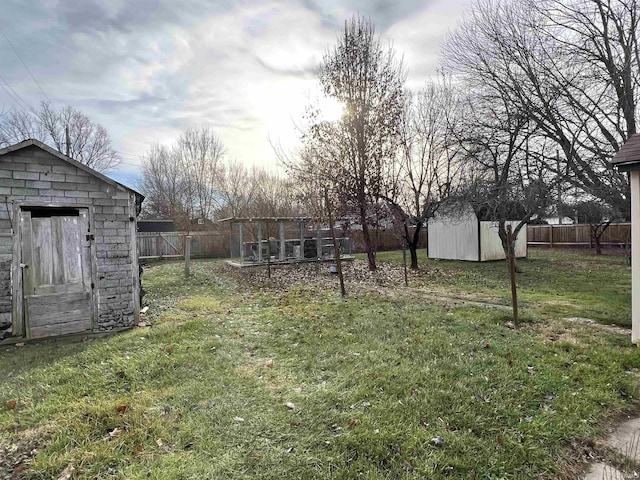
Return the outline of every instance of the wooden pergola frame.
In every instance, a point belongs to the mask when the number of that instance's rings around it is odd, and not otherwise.
[[[294,263],[324,260],[323,248],[329,247],[333,250],[333,244],[326,243],[333,239],[321,237],[322,229],[318,226],[316,230],[315,240],[316,246],[316,255],[312,258],[305,257],[304,245],[309,236],[305,235],[306,227],[312,219],[308,217],[232,217],[219,220],[220,223],[226,223],[238,225],[239,262],[229,261],[230,265],[241,266],[260,265],[270,263]],[[267,258],[263,251],[263,244],[271,240],[263,238],[266,224],[279,224],[278,253],[276,258]],[[258,248],[254,255],[248,255],[246,250],[245,227],[249,224],[257,225],[257,240]],[[287,239],[285,233],[285,223],[292,223],[297,224],[299,234],[297,238]],[[296,243],[300,246],[294,256],[286,256],[287,244]],[[230,251],[233,251],[233,235],[230,239]],[[330,259],[328,254],[326,260]]]

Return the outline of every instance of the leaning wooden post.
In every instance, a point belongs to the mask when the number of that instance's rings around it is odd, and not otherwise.
[[[191,243],[192,237],[190,236],[186,236],[185,239],[185,275],[189,276],[190,274],[190,265],[191,247]]]
[[[510,275],[511,290],[512,298],[513,320],[516,327],[518,326],[518,310],[517,297],[516,276],[515,253],[514,241],[512,227],[510,224],[506,226],[508,250],[508,263]]]

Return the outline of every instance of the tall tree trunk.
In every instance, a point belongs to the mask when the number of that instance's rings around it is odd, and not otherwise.
[[[365,252],[366,250],[369,266],[369,271],[376,271],[376,265],[374,252],[371,238],[369,229],[367,224],[366,209],[360,207],[360,219],[362,227],[363,240],[365,245]]]
[[[417,250],[420,236],[421,226],[418,222],[415,228],[412,238],[409,241],[408,229],[406,230],[407,238],[407,243],[409,247],[410,253],[411,263],[410,268],[414,270],[418,269],[418,263]]]
[[[337,272],[339,279],[341,294],[343,297],[346,296],[346,293],[342,268],[342,262],[340,249],[336,239],[332,212],[332,208],[326,188],[324,193],[326,206],[329,220],[329,224],[334,250],[334,260],[336,264]]]

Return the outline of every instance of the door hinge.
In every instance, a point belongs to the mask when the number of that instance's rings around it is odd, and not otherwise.
[[[86,237],[86,241],[93,241],[94,239],[94,235],[92,234],[87,234]]]
[[[95,287],[95,285],[92,281],[91,286],[92,291]]]

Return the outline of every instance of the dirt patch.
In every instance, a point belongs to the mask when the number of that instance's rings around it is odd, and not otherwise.
[[[563,325],[559,325],[555,323],[545,323],[537,327],[540,335],[544,343],[551,343],[564,342],[575,345],[586,346],[584,343],[575,336],[575,330],[571,328],[567,328]]]
[[[6,443],[0,443],[0,478],[14,480],[22,479],[27,477],[30,461],[37,455],[40,447],[48,440],[50,433],[43,427],[25,430],[15,435]]]

